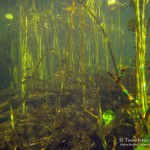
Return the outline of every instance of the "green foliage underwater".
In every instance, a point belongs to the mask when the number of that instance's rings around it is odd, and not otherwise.
[[[150,120],[150,14],[150,0],[1,0],[0,3],[0,150],[145,150],[150,148],[150,128],[149,124]]]

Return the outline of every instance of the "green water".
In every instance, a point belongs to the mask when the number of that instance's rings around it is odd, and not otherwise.
[[[137,27],[135,10],[135,6],[133,0],[95,0],[85,0],[81,1],[75,0],[1,0],[0,3],[0,149],[5,150],[9,149],[26,150],[87,150],[120,149],[118,150],[135,149],[149,133],[149,107],[146,114],[141,113],[142,106],[141,102],[137,96],[137,67],[135,64],[137,60],[136,41],[136,31]],[[149,104],[150,96],[150,43],[150,2],[148,1],[146,5],[144,23],[146,31],[146,40],[145,44],[146,48],[145,69],[147,92],[147,105]],[[143,3],[140,0],[140,14],[142,11],[142,7]],[[138,141],[132,139],[141,139]]]

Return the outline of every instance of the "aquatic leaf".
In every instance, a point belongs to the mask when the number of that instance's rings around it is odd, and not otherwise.
[[[10,13],[6,14],[5,13],[5,18],[11,20],[14,18],[12,14]]]
[[[103,114],[103,119],[106,125],[110,124],[114,119],[115,117],[115,113],[111,110],[106,110]]]

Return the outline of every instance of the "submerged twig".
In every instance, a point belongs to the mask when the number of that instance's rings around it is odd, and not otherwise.
[[[32,82],[34,78],[41,63],[45,57],[47,55],[52,53],[53,54],[59,54],[55,51],[50,51],[46,53],[42,55],[42,56],[38,62],[33,69],[33,71],[30,77],[30,78],[25,79],[26,80],[22,82],[23,84],[27,82],[25,81],[28,79],[28,83],[29,81]]]
[[[51,54],[49,53],[59,54],[55,51],[50,51],[44,54],[43,55],[40,59],[36,66],[35,66],[34,70],[32,74],[32,77],[34,77],[40,64],[46,55]]]

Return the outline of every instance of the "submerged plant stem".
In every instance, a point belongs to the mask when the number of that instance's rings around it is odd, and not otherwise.
[[[82,100],[83,98],[84,108],[86,104],[86,92],[85,77],[85,73],[86,71],[85,66],[86,68],[85,63],[85,55],[84,40],[84,11],[83,10],[84,6],[82,1],[81,12],[82,10],[81,19],[81,59],[82,59],[81,63],[82,77]]]

